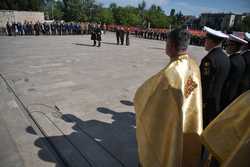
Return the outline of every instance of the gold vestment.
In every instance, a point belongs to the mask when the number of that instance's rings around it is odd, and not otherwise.
[[[134,102],[136,114],[136,133],[137,137],[139,158],[140,162],[143,167],[178,167],[183,166],[187,167],[192,166],[196,166],[200,158],[200,145],[199,136],[202,132],[202,102],[200,76],[199,68],[195,62],[187,55],[183,55],[178,58],[172,59],[168,65],[158,73],[146,81],[137,91],[135,95]]]
[[[203,132],[201,137],[204,144],[211,154],[220,162],[222,166],[227,167],[231,167],[235,166],[240,167],[250,167],[250,90],[240,96],[233,102],[220,114],[215,118]]]

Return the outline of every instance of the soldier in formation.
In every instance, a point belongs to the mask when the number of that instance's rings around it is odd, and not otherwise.
[[[226,107],[239,96],[241,95],[241,93],[239,89],[239,86],[244,74],[246,65],[245,64],[244,58],[242,56],[240,51],[243,45],[247,44],[247,41],[244,40],[238,37],[231,34],[230,34],[228,39],[227,41],[226,52],[228,53],[230,62],[230,69],[229,74],[224,84],[222,93],[221,98],[221,110],[225,108]]]
[[[136,28],[135,31],[135,36],[139,38],[149,39],[156,40],[161,40],[165,41],[167,38],[167,30],[163,29],[142,29]]]
[[[242,79],[240,83],[239,88],[240,93],[243,93],[250,89],[250,33],[246,33],[244,34],[245,38],[245,41],[246,39],[247,43],[244,47],[241,52],[241,56],[243,57],[245,64],[245,69]]]
[[[96,46],[101,47],[101,40],[102,40],[101,38],[102,32],[100,24],[96,25],[94,23],[91,27],[91,40],[93,40],[93,46]],[[98,45],[97,43],[98,41]]]
[[[124,41],[127,47],[128,46],[130,45],[129,33],[130,35],[130,29],[129,27],[117,26],[115,29],[116,37],[117,45],[124,45]]]
[[[7,35],[11,36],[14,35],[77,35],[90,34],[90,29],[89,31],[90,24],[88,23],[76,23],[70,22],[72,23],[67,23],[60,21],[55,21],[51,23],[46,22],[42,23],[38,21],[35,22],[35,23],[28,21],[24,21],[24,23],[23,24],[19,22],[11,22],[13,23],[7,22],[6,27]]]
[[[221,94],[223,86],[228,76],[230,69],[230,61],[228,57],[222,48],[222,42],[229,36],[219,31],[216,31],[208,27],[203,28],[207,32],[205,44],[205,49],[209,53],[202,59],[200,67],[201,75],[203,102],[203,122],[205,127],[220,113],[221,109]]]

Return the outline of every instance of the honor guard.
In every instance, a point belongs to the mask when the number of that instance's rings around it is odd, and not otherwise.
[[[101,47],[101,39],[102,41],[101,37],[102,33],[101,29],[100,24],[98,24],[95,30],[96,35],[96,39],[98,42],[98,47]]]
[[[119,45],[120,41],[120,27],[118,25],[115,30],[116,31],[116,35],[117,45]]]
[[[244,49],[241,54],[241,55],[243,58],[245,62],[246,67],[244,72],[242,80],[240,84],[240,92],[243,93],[248,90],[250,89],[250,33],[245,33],[245,39],[248,43],[246,44]]]
[[[128,26],[126,29],[126,46],[129,46],[130,45],[130,41],[129,37],[130,33],[130,28]]]
[[[124,27],[121,27],[120,30],[120,34],[119,32],[120,35],[121,45],[125,44],[124,43],[125,32]]]
[[[221,102],[222,109],[223,109],[228,106],[231,102],[239,96],[240,96],[241,92],[239,90],[239,85],[243,77],[243,75],[245,71],[245,62],[243,58],[240,54],[240,49],[241,49],[243,45],[247,44],[247,41],[244,40],[238,37],[231,34],[230,33],[229,38],[227,41],[226,52],[230,55],[229,60],[230,58],[230,71],[225,83],[224,84],[221,99],[222,104]]]
[[[94,24],[91,26],[91,40],[93,40],[93,46],[96,46],[96,38],[97,40],[96,32],[96,28]]]
[[[205,43],[205,48],[209,53],[202,59],[200,67],[201,75],[202,88],[203,110],[203,115],[204,127],[206,127],[209,123],[211,121],[220,113],[221,109],[220,103],[222,88],[227,77],[230,69],[230,62],[228,57],[221,47],[222,43],[224,39],[228,38],[228,36],[220,31],[214,30],[208,27],[204,27],[204,29],[207,33]]]

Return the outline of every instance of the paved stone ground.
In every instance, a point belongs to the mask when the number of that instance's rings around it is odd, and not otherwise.
[[[165,54],[165,42],[141,39],[131,37],[131,46],[116,46],[114,33],[107,33],[103,38],[102,48],[91,47],[90,36],[48,36],[0,37],[0,73],[5,76],[25,105],[30,110],[41,126],[46,131],[50,141],[55,144],[62,156],[73,166],[100,166],[104,167],[117,166],[136,167],[138,162],[137,157],[137,149],[135,137],[135,116],[132,104],[133,97],[136,89],[142,82],[165,66],[169,60]],[[10,138],[14,138],[13,141],[9,141],[7,144],[16,143],[12,150],[19,153],[14,158],[21,160],[20,166],[60,166],[53,156],[48,156],[48,150],[40,144],[43,138],[31,133],[29,123],[24,124],[20,123],[23,128],[16,129],[18,122],[8,120],[19,116],[13,114],[9,116],[4,113],[18,106],[12,98],[2,103],[0,107],[1,119],[4,119],[6,126],[9,131]],[[198,63],[205,54],[204,48],[190,46],[189,53],[196,59]],[[6,103],[9,104],[9,110],[2,106]],[[18,130],[20,134],[19,139],[15,136]],[[4,134],[8,133],[3,129],[1,133]],[[1,93],[1,99],[2,97],[5,93]],[[24,122],[28,120],[23,117]],[[24,143],[25,138],[29,139]],[[84,159],[86,156],[88,160]],[[15,162],[19,160],[12,160]]]

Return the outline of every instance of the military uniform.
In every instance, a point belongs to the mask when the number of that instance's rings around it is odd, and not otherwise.
[[[201,77],[202,89],[203,111],[203,124],[205,128],[220,112],[221,110],[221,95],[223,86],[227,77],[229,73],[230,67],[230,62],[228,57],[221,47],[221,42],[224,38],[228,38],[229,37],[225,34],[219,31],[214,30],[208,27],[204,27],[204,29],[207,33],[208,42],[209,40],[218,39],[216,43],[213,43],[219,45],[212,48],[207,48],[205,49],[210,49],[208,54],[203,58],[200,65]]]
[[[129,46],[130,44],[129,33],[130,35],[130,30],[131,29],[127,28],[126,33],[126,45]]]
[[[225,83],[223,88],[222,99],[222,103],[221,105],[223,110],[226,107],[234,100],[239,96],[241,95],[241,92],[239,90],[239,86],[244,74],[245,70],[245,62],[243,58],[240,54],[240,48],[245,44],[248,42],[234,35],[230,34],[229,37],[228,41],[227,52],[232,55],[230,55],[230,71],[227,79]]]
[[[249,43],[245,46],[247,47],[246,50],[241,53],[241,55],[243,58],[245,62],[246,66],[242,79],[240,85],[240,93],[244,93],[245,91],[250,90],[250,33],[246,33],[244,34],[245,36],[245,40]]]
[[[98,27],[95,29],[96,39],[98,42],[98,47],[102,46],[101,45],[101,39],[102,41],[101,36],[102,32],[100,27]]]
[[[221,99],[222,103],[221,106],[223,107],[220,109],[223,109],[229,105],[232,101],[238,97],[241,93],[239,93],[239,85],[244,73],[245,69],[245,63],[243,57],[239,54],[241,53],[235,53],[231,55],[230,56],[230,71],[223,88],[223,91]]]
[[[240,84],[240,93],[244,93],[245,91],[250,90],[250,50],[245,50],[247,51],[244,51],[241,55],[243,58],[245,62],[246,67],[245,68],[244,74],[243,75],[242,80]]]
[[[94,44],[93,42],[93,46],[96,46],[96,38],[97,40],[96,32],[94,31],[96,31],[94,27],[91,27],[91,40],[93,40]]]
[[[13,35],[11,33],[11,26],[9,22],[8,21],[6,25],[8,36],[9,36]]]
[[[124,40],[125,32],[123,27],[121,27],[119,35],[120,35],[121,45],[125,44],[124,43]]]
[[[118,27],[116,29],[116,33],[117,45],[119,45],[120,41],[120,31]]]
[[[202,90],[203,100],[203,113],[204,117],[203,117],[205,127],[211,121],[219,114],[221,110],[220,101],[222,88],[225,81],[228,75],[230,68],[230,63],[229,59],[220,46],[216,48],[212,49],[205,58],[202,59],[200,67],[201,73]]]

